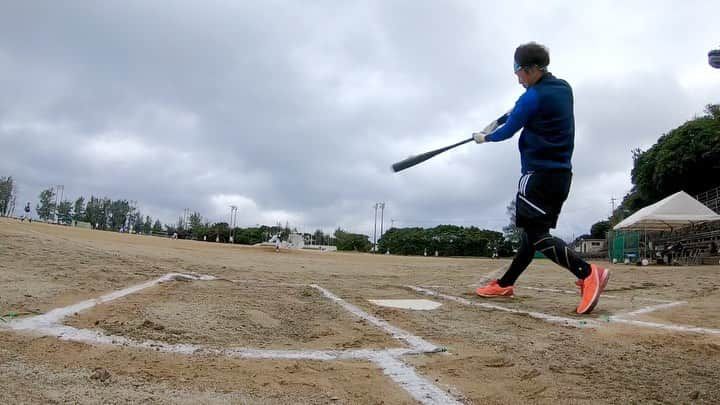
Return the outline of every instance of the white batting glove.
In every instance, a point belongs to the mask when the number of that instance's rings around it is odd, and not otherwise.
[[[482,132],[486,134],[489,134],[496,130],[499,126],[497,120],[494,120],[483,129]]]
[[[473,138],[477,144],[486,142],[486,136],[490,134],[496,130],[500,126],[498,120],[510,114],[513,109],[510,109],[501,117],[493,121],[485,127],[482,131],[473,133]]]
[[[474,141],[479,144],[486,142],[486,140],[485,138],[488,134],[488,132],[482,131],[480,132],[476,132],[472,134]]]

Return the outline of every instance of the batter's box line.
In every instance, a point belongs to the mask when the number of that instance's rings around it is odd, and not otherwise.
[[[483,286],[498,275],[500,271],[504,270],[508,266],[503,266],[484,275],[476,282],[471,284],[466,285],[466,287],[474,287],[472,288]],[[570,294],[574,295],[578,294],[577,290],[567,290],[550,288],[530,287],[517,286],[514,288],[519,288],[531,290],[548,292]],[[670,303],[674,301],[640,297],[634,297],[630,299],[652,302],[665,303]],[[614,299],[623,297],[612,295],[603,294],[602,298],[610,298]],[[441,286],[425,286],[428,287],[435,287],[439,288]]]
[[[608,322],[613,322],[677,332],[717,335],[720,335],[720,329],[707,328],[688,325],[670,324],[645,321],[627,318],[648,313],[656,310],[684,304],[686,303],[681,301],[671,303],[643,308],[639,310],[623,314],[612,315],[607,317],[605,321],[599,321],[596,319],[580,319],[557,316],[545,313],[511,308],[489,303],[472,301],[463,298],[441,293],[425,288],[408,285],[406,287],[416,292],[456,302],[463,305],[502,311],[511,313],[522,314],[548,322],[561,324],[576,327],[590,327],[597,328]]]
[[[336,350],[269,350],[246,348],[230,348],[220,349],[190,344],[171,344],[150,340],[140,342],[123,336],[109,335],[99,331],[75,328],[60,323],[65,317],[91,308],[99,304],[112,301],[164,282],[183,280],[188,281],[209,281],[214,280],[227,281],[208,275],[176,273],[171,273],[156,279],[104,295],[98,298],[86,300],[76,304],[52,310],[44,314],[24,319],[14,320],[9,323],[0,325],[0,329],[9,329],[17,331],[26,331],[47,336],[53,336],[63,341],[70,341],[94,345],[108,345],[190,355],[218,355],[227,357],[251,359],[310,360],[326,361],[337,360],[365,360],[373,363],[417,401],[423,404],[461,404],[454,397],[415,372],[414,368],[401,360],[399,356],[426,353],[434,353],[443,350],[428,342],[367,313],[339,298],[329,291],[317,285],[309,285],[319,290],[326,297],[337,303],[350,312],[389,333],[396,339],[406,342],[411,348]]]

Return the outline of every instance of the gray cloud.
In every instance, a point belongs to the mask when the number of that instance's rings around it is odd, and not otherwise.
[[[467,145],[405,172],[391,175],[389,165],[403,157],[460,140],[511,106],[522,91],[510,69],[514,47],[531,39],[550,45],[553,71],[575,86],[577,134],[574,187],[557,232],[563,236],[586,232],[591,224],[610,214],[610,197],[620,198],[630,188],[631,148],[651,146],[660,135],[702,111],[704,104],[718,101],[719,75],[705,66],[707,50],[718,42],[711,22],[698,21],[696,15],[717,15],[720,7],[710,2],[592,6],[528,2],[507,7],[473,2],[368,2],[350,6],[334,2],[128,2],[72,2],[59,7],[29,2],[7,5],[0,16],[0,174],[17,178],[22,201],[35,202],[40,191],[51,184],[64,184],[68,198],[93,195],[137,200],[143,213],[173,222],[186,207],[200,212],[211,221],[226,220],[230,204],[241,206],[241,226],[287,220],[307,229],[340,227],[370,234],[375,201],[387,202],[385,222],[401,226],[429,226],[447,222],[498,229],[508,222],[504,208],[513,197],[519,170],[516,138],[503,144]]]

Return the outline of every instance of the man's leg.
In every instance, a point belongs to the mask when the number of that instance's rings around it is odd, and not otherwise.
[[[557,264],[568,269],[579,279],[585,279],[590,273],[590,265],[579,257],[560,239],[552,236],[547,228],[536,229],[532,229],[523,230],[521,244],[515,257],[510,267],[500,280],[498,280],[498,285],[502,287],[511,287],[533,259],[536,250],[541,252],[547,257]]]
[[[476,289],[476,294],[483,297],[510,297],[514,295],[513,286],[514,282],[527,267],[532,260],[534,255],[535,249],[530,241],[527,233],[523,231],[521,237],[521,243],[510,267],[505,274],[500,280],[492,280],[488,285]]]
[[[549,228],[540,228],[538,229],[532,229],[528,230],[528,237],[535,250],[539,251],[555,263],[567,269],[571,272],[579,279],[586,279],[590,274],[591,270],[591,266],[581,258],[560,239],[553,236],[549,233]]]
[[[577,308],[578,314],[585,314],[591,312],[597,304],[600,295],[608,281],[609,277],[609,270],[587,263],[581,258],[560,239],[552,236],[547,228],[542,230],[529,232],[529,239],[535,248],[557,264],[568,269],[578,278],[577,284],[580,288],[581,294],[581,301]]]
[[[515,282],[520,275],[528,266],[534,257],[535,249],[529,239],[527,232],[523,231],[521,237],[521,243],[515,256],[509,268],[498,282],[498,286],[505,287],[513,286]]]

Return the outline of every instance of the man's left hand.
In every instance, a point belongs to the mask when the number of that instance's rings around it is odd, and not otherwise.
[[[476,132],[472,134],[473,138],[475,141],[478,144],[486,142],[486,139],[485,139],[488,134],[487,132],[483,131],[479,132]]]

